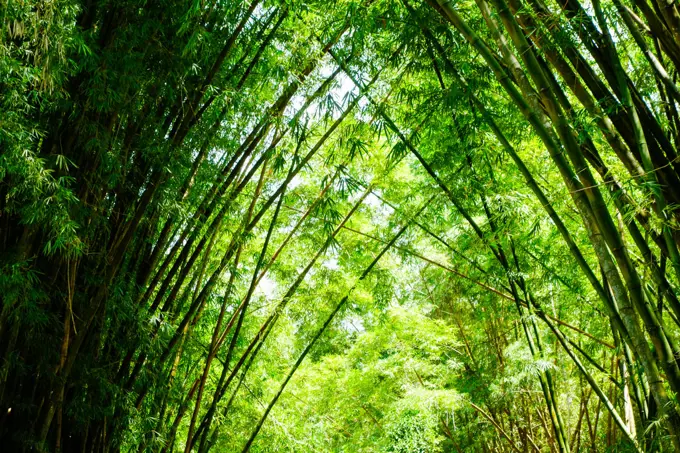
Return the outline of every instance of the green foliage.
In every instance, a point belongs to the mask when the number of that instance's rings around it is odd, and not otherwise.
[[[8,451],[73,452],[344,452],[669,451],[680,448],[678,345],[680,335],[679,171],[678,8],[613,0],[578,2],[363,0],[144,1],[6,0],[0,6],[0,445]]]

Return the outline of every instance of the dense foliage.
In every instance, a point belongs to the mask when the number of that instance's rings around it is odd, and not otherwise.
[[[0,12],[0,450],[11,452],[395,452],[461,452],[680,451],[680,84],[680,5],[670,0],[154,0],[2,0]]]

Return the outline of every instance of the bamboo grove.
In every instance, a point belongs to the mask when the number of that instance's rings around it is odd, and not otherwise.
[[[667,0],[247,0],[2,0],[0,12],[0,450],[10,452],[418,452],[680,452],[680,161],[680,4]]]

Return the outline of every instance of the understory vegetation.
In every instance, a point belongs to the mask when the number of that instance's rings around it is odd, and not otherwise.
[[[0,0],[0,452],[82,453],[333,452],[443,453],[448,452],[680,452],[680,4],[666,0]]]

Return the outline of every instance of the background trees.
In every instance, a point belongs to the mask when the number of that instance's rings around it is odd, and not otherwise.
[[[678,187],[680,15],[672,2],[601,3],[480,0],[473,2],[372,0],[333,2],[256,0],[249,2],[11,2],[0,5],[0,151],[0,286],[3,303],[0,318],[0,437],[10,451],[144,452],[271,451],[656,451],[680,449],[678,337],[680,259],[677,221]]]

